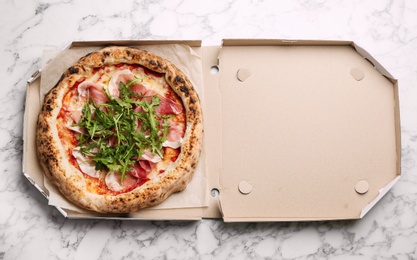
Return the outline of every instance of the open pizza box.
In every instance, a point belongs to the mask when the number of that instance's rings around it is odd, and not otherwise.
[[[50,55],[42,71],[38,71],[28,81],[24,125],[24,148],[23,171],[28,180],[67,218],[143,219],[158,220],[196,220],[204,218],[222,218],[226,222],[267,221],[287,221],[360,219],[383,197],[398,180],[400,176],[401,151],[399,105],[397,81],[367,52],[352,42],[344,41],[231,40],[224,40],[221,46],[202,46],[201,41],[123,41],[101,42],[74,42],[64,51]],[[94,49],[98,49],[109,44],[134,46],[154,52],[174,63],[190,77],[198,92],[203,105],[204,119],[204,147],[197,171],[187,190],[176,194],[158,206],[126,215],[106,215],[82,210],[68,202],[45,180],[35,152],[35,127],[42,100],[42,82],[54,85],[56,81],[48,74],[56,74],[55,79],[77,59]],[[64,52],[68,52],[74,61],[63,59]]]

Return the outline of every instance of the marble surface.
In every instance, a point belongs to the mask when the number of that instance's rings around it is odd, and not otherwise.
[[[417,40],[417,2],[412,0],[352,1],[301,0],[297,1],[194,1],[190,0],[156,1],[127,1],[35,0],[4,0],[0,9],[0,77],[3,84],[0,99],[0,167],[1,171],[0,190],[0,259],[176,259],[180,258],[221,259],[317,259],[321,258],[342,259],[417,259],[417,253],[417,142]],[[384,198],[361,221],[349,221],[278,223],[246,223],[226,224],[218,220],[187,222],[69,220],[62,217],[22,175],[22,126],[26,81],[41,65],[41,56],[44,50],[59,50],[73,40],[150,39],[202,39],[204,45],[220,44],[222,38],[261,38],[353,40],[367,50],[399,80],[402,139],[402,178]]]

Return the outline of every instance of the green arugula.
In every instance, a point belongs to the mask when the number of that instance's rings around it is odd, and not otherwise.
[[[152,97],[150,103],[143,99],[143,94],[140,95],[131,91],[129,87],[137,83],[138,77],[126,84],[120,81],[119,98],[115,98],[111,96],[105,91],[110,102],[102,104],[95,104],[93,100],[89,98],[82,110],[82,117],[80,121],[77,125],[85,129],[85,133],[81,134],[78,139],[78,144],[83,155],[91,158],[96,164],[96,170],[106,170],[119,172],[122,176],[121,181],[125,178],[127,172],[133,170],[133,164],[142,156],[145,149],[149,149],[152,153],[163,157],[162,145],[167,139],[167,134],[169,133],[168,116],[164,115],[157,115],[155,111],[160,104],[160,98],[156,95]],[[138,121],[141,121],[141,129],[138,131]],[[109,145],[109,141],[116,142],[115,145]],[[139,112],[135,112],[135,109],[140,106]]]

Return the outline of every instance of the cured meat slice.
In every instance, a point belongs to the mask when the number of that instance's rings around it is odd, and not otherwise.
[[[78,90],[79,96],[85,100],[87,100],[88,96],[97,104],[103,104],[108,102],[109,100],[106,94],[102,85],[95,83],[90,82],[88,81],[84,81],[78,85]]]
[[[138,178],[142,180],[144,180],[147,178],[147,174],[152,171],[152,166],[150,161],[142,160],[138,161],[140,162],[135,162],[133,170],[129,173],[131,175],[136,178]]]
[[[111,172],[106,175],[105,180],[106,185],[110,190],[115,191],[121,191],[126,189],[131,189],[137,186],[139,179],[134,177],[128,174],[124,176],[126,177],[121,181],[121,174],[117,172]]]
[[[72,154],[76,160],[82,172],[94,178],[99,178],[101,173],[95,169],[95,163],[90,159],[83,156],[81,152],[79,147],[77,147],[73,149]]]
[[[180,129],[179,125],[176,124],[172,121],[168,121],[169,129],[169,131],[167,135],[167,140],[161,145],[164,147],[170,147],[175,149],[180,147],[182,143],[183,139],[182,138],[182,129]]]

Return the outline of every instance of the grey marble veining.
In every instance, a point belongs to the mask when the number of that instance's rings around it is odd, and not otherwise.
[[[262,258],[279,259],[417,259],[417,119],[417,5],[416,1],[362,1],[323,0],[309,1],[194,1],[190,0],[156,1],[129,1],[33,0],[34,1],[12,0],[3,2],[0,11],[0,71],[2,87],[0,98],[0,204],[0,259],[191,259],[258,259]],[[195,222],[145,221],[96,221],[64,219],[22,175],[22,130],[26,81],[41,65],[41,57],[44,50],[60,50],[73,40],[148,39],[202,39],[205,45],[220,44],[222,38],[261,38],[353,40],[367,50],[399,80],[402,136],[402,177],[389,193],[360,221],[349,221],[286,223],[246,223],[226,224],[218,220],[204,220]]]

